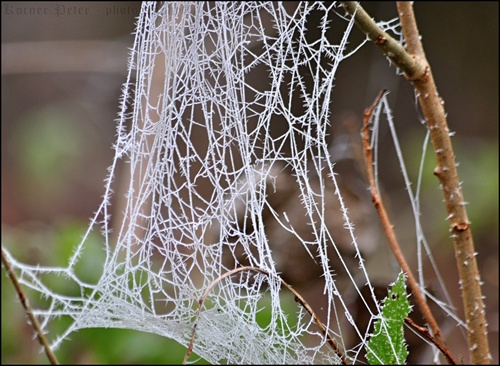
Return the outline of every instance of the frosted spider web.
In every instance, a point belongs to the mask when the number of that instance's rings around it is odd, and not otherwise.
[[[338,65],[358,49],[347,45],[353,22],[343,17],[341,7],[320,2],[298,4],[230,2],[164,3],[144,2],[139,16],[118,121],[115,155],[105,186],[105,196],[86,234],[65,267],[28,266],[8,256],[24,284],[48,299],[48,308],[35,310],[45,329],[58,316],[70,317],[72,322],[62,334],[50,338],[55,349],[73,332],[89,327],[124,328],[154,333],[177,341],[187,347],[195,326],[194,352],[212,363],[339,363],[339,357],[313,319],[297,302],[284,306],[284,287],[278,278],[283,277],[293,286],[304,290],[310,277],[322,279],[319,293],[324,299],[322,321],[347,358],[355,362],[367,340],[369,328],[357,326],[346,293],[358,293],[372,321],[381,313],[363,259],[362,233],[354,232],[355,221],[367,214],[358,207],[349,207],[343,197],[351,193],[341,188],[329,141],[331,117],[331,94]],[[75,269],[87,246],[88,236],[98,227],[103,237],[102,272],[96,284],[84,281]],[[45,276],[63,276],[77,285],[80,295],[72,296],[53,290]],[[223,277],[232,269],[252,265],[268,274],[247,270]],[[264,306],[270,308],[271,319],[264,322],[256,318]],[[397,32],[397,20],[379,23],[384,29]],[[314,39],[311,35],[312,13],[319,20]],[[197,318],[201,297],[208,288],[207,300]],[[125,175],[118,177],[117,168],[122,164]],[[363,286],[369,289],[368,294],[360,294]],[[348,334],[356,341],[347,343]]]

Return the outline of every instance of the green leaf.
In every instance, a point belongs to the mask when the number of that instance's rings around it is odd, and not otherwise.
[[[405,274],[401,272],[396,282],[392,284],[387,297],[383,300],[382,313],[381,317],[375,323],[374,332],[371,336],[366,349],[367,352],[366,357],[370,364],[404,364],[408,355],[407,347],[405,342],[403,328],[405,318],[407,317],[411,310],[406,291]]]

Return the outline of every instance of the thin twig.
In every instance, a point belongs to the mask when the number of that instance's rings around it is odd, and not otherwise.
[[[186,364],[193,350],[195,336],[199,317],[200,317],[202,308],[209,293],[216,284],[225,278],[242,271],[255,271],[266,275],[269,277],[273,277],[273,275],[267,271],[257,267],[247,266],[242,266],[229,271],[219,277],[215,280],[207,287],[202,295],[202,297],[199,301],[199,306],[194,324],[189,346],[188,347],[182,364]],[[329,335],[325,326],[314,312],[310,306],[302,297],[302,296],[280,277],[275,277],[289,290],[295,295],[295,301],[300,303],[308,312],[313,318],[315,322],[320,329],[323,335],[327,338],[328,342],[342,361],[342,364],[347,364],[346,358],[341,349],[334,339]]]
[[[2,247],[2,262],[12,282],[17,293],[21,303],[27,314],[29,318],[37,336],[39,343],[42,345],[49,360],[53,365],[58,365],[59,363],[48,342],[44,335],[39,323],[33,312],[28,300],[24,293],[18,280]]]
[[[438,348],[448,360],[451,364],[455,365],[457,364],[450,352],[447,348],[442,347],[442,346],[439,341],[437,341],[435,337],[432,336],[428,330],[428,328],[417,325],[410,317],[406,317],[405,319],[405,323],[415,331],[424,336]]]
[[[373,110],[383,97],[387,91],[383,89],[376,98],[373,104],[364,111],[362,133],[362,137],[366,168],[371,189],[372,200],[379,216],[390,247],[403,271],[406,273],[409,286],[417,304],[440,344],[445,348],[447,347],[438,324],[434,317],[410,268],[402,251],[395,234],[394,227],[391,222],[380,197],[375,179],[373,167],[373,152],[370,143],[370,123]]]

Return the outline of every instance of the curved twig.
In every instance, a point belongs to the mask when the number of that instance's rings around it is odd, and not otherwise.
[[[186,364],[193,350],[195,336],[199,317],[204,303],[209,293],[218,282],[225,278],[242,271],[252,271],[261,273],[270,277],[274,276],[267,271],[256,267],[246,266],[236,268],[225,273],[212,282],[205,290],[202,295],[202,297],[199,301],[199,307],[196,315],[196,319],[194,324],[189,346],[188,347],[182,364]],[[293,293],[295,297],[295,301],[301,304],[313,318],[316,324],[327,339],[329,343],[341,360],[343,364],[347,364],[345,356],[337,343],[329,334],[325,326],[309,305],[295,289],[278,276],[277,277],[284,286]]]
[[[391,222],[380,197],[375,179],[373,167],[373,153],[370,144],[370,128],[369,128],[373,110],[387,91],[383,89],[376,98],[373,104],[364,111],[362,133],[363,148],[366,168],[371,189],[372,200],[379,216],[390,247],[402,269],[407,274],[407,281],[416,302],[424,317],[428,323],[440,344],[442,348],[447,348],[446,342],[442,336],[442,332],[429,307],[402,251],[394,231],[394,227]]]
[[[405,319],[405,323],[416,332],[423,335],[426,338],[438,348],[448,360],[451,364],[455,365],[457,364],[450,352],[447,348],[444,348],[436,338],[432,336],[428,330],[428,328],[417,325],[410,317],[406,317]]]

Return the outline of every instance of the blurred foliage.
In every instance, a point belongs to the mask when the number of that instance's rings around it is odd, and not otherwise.
[[[64,182],[63,177],[68,174],[67,170],[74,167],[73,160],[82,154],[82,136],[75,130],[76,124],[71,113],[64,113],[66,108],[55,105],[51,105],[46,108],[42,108],[27,115],[21,123],[24,127],[17,130],[13,140],[25,148],[20,158],[22,173],[25,174],[28,182],[35,180],[44,183],[35,187],[28,183],[26,189],[45,189],[60,190]]]
[[[70,335],[70,340],[63,342],[56,355],[61,363],[66,364],[86,363],[103,364],[177,364],[182,361],[186,348],[174,341],[157,335],[130,330],[116,329],[84,329]],[[23,230],[3,226],[3,242],[18,259],[47,265],[62,266],[66,264],[74,249],[81,239],[87,228],[87,222],[69,220],[61,222],[54,228],[39,224],[32,223]],[[8,277],[2,275],[2,364],[21,363],[48,364],[48,361],[44,353],[39,353],[40,347],[33,335],[33,331],[25,320],[24,313],[13,287]],[[91,233],[86,243],[86,249],[75,268],[75,272],[82,280],[94,283],[98,280],[104,259],[104,253],[98,253],[102,250],[99,233]],[[70,295],[79,293],[79,287],[74,283],[62,277],[50,276],[50,283],[58,292]],[[52,323],[49,335],[51,339],[64,331],[70,322],[69,318],[59,318]],[[25,293],[34,307],[43,307],[45,300],[36,298],[34,293],[23,286]],[[207,363],[193,354],[191,361],[197,360],[198,365]]]

